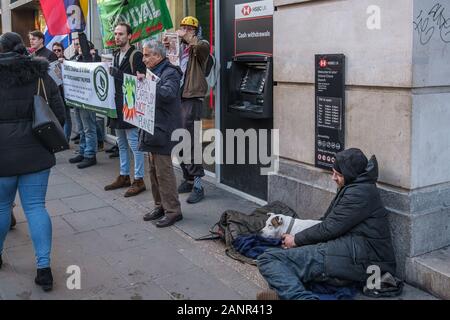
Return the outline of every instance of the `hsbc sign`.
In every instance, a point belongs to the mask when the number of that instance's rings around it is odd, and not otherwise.
[[[251,6],[247,5],[245,5],[242,9],[241,11],[244,16],[249,16],[251,14],[252,10]]]
[[[273,16],[274,9],[273,0],[266,0],[262,1],[259,1],[237,5],[236,4],[235,11],[235,19],[251,18],[258,17],[269,16]]]
[[[321,59],[319,63],[320,67],[323,68],[327,67],[328,65],[328,63],[326,59]]]

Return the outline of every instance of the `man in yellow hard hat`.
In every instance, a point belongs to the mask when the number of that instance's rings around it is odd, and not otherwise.
[[[204,197],[204,189],[202,185],[201,178],[205,175],[202,163],[194,163],[194,143],[198,143],[194,140],[194,125],[195,121],[200,121],[202,112],[203,102],[208,90],[208,85],[206,81],[204,72],[206,63],[208,59],[210,51],[210,46],[207,41],[200,39],[199,33],[200,27],[198,19],[191,16],[184,17],[180,24],[180,29],[176,31],[181,40],[180,66],[183,74],[181,82],[181,113],[182,127],[190,132],[191,140],[191,152],[190,165],[181,160],[181,167],[183,171],[184,181],[178,188],[178,193],[191,193],[186,202],[193,204],[201,201]],[[169,42],[166,37],[163,41],[166,47],[169,48]]]

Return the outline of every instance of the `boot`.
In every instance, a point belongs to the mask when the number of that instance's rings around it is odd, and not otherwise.
[[[120,156],[119,150],[117,148],[116,150],[112,152],[109,156],[110,159],[119,158]]]
[[[135,179],[133,183],[129,189],[127,191],[124,196],[125,197],[132,197],[137,195],[146,190],[146,187],[143,178],[139,179]]]
[[[131,186],[130,178],[129,175],[125,176],[119,175],[113,183],[104,187],[105,191],[109,191]]]
[[[115,145],[107,149],[105,149],[106,154],[107,153],[112,153],[116,152],[117,149],[118,151],[118,147]]]
[[[45,268],[41,269],[37,269],[37,275],[35,279],[35,283],[40,286],[41,286],[44,291],[47,292],[52,290],[53,286],[53,278],[51,270],[51,268]]]
[[[193,190],[194,182],[195,181],[191,181],[185,180],[186,181],[182,182],[178,188],[178,193],[180,194],[189,193]]]
[[[205,197],[204,192],[204,188],[198,189],[194,187],[191,192],[187,200],[187,203],[192,204],[198,203],[199,202]]]
[[[81,162],[76,166],[80,169],[83,169],[96,165],[97,163],[96,157],[94,156],[93,158],[89,158],[85,157],[82,162]]]
[[[78,155],[74,157],[70,159],[69,158],[69,163],[73,164],[80,163],[84,160],[84,156],[80,155]]]
[[[17,222],[16,221],[13,211],[11,209],[11,219],[10,230],[11,230],[15,227]]]

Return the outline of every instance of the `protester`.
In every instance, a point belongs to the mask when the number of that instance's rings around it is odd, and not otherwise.
[[[75,111],[75,116],[77,120],[78,129],[80,134],[79,154],[68,161],[73,164],[79,164],[76,166],[80,169],[84,169],[97,164],[96,156],[98,149],[98,138],[96,112],[84,109],[76,108]],[[74,42],[74,48],[76,48],[76,52],[74,56],[70,58],[71,61],[84,62],[98,62],[102,59],[97,55],[93,55],[86,61],[83,56],[78,38]],[[91,50],[95,49],[91,43],[90,48]]]
[[[145,64],[156,76],[160,78],[156,86],[155,119],[155,129],[154,136],[140,129],[140,151],[150,152],[149,158],[151,187],[155,206],[152,212],[145,215],[143,219],[146,221],[157,220],[156,226],[161,228],[170,226],[182,219],[181,207],[179,202],[175,175],[172,163],[171,153],[174,143],[171,139],[172,132],[180,126],[180,115],[179,111],[181,99],[180,94],[180,84],[182,73],[180,68],[172,65],[166,57],[166,50],[162,43],[158,42],[149,42],[144,45],[143,54],[143,60]],[[141,79],[145,78],[145,74],[138,73],[138,78]]]
[[[53,279],[50,264],[52,236],[52,227],[50,218],[45,206],[45,200],[50,170],[55,164],[55,156],[51,153],[37,140],[32,131],[32,120],[34,96],[37,92],[39,79],[43,79],[45,90],[49,105],[61,123],[64,124],[64,105],[58,88],[47,72],[49,65],[47,60],[29,57],[21,37],[17,33],[7,32],[0,37],[0,94],[2,101],[0,108],[0,152],[9,156],[0,156],[0,268],[2,264],[1,256],[5,239],[10,226],[11,208],[18,189],[21,202],[27,221],[35,251],[37,268],[35,283],[39,285],[46,291],[51,290],[53,285]]]
[[[205,175],[203,165],[194,163],[194,146],[196,142],[194,138],[194,121],[200,121],[204,98],[207,93],[208,87],[205,77],[204,72],[205,65],[210,52],[210,47],[209,42],[199,39],[199,21],[195,17],[187,16],[181,22],[181,27],[177,32],[182,41],[180,65],[183,73],[182,84],[182,98],[181,103],[182,127],[190,132],[191,140],[191,159],[190,164],[186,164],[182,160],[180,164],[183,171],[184,182],[178,188],[178,193],[190,193],[187,202],[192,204],[201,201],[204,197],[204,189],[202,185],[201,178]],[[167,49],[171,45],[166,37],[163,41]]]
[[[387,216],[388,212],[383,206],[376,183],[378,178],[378,165],[374,155],[369,162],[360,149],[348,149],[337,154],[333,169],[332,179],[338,186],[338,192],[322,219],[322,222],[296,234],[295,237],[291,235],[283,235],[283,249],[270,249],[258,258],[258,267],[260,272],[275,291],[263,292],[258,295],[257,299],[318,299],[316,295],[306,289],[304,285],[313,282],[349,281],[361,284],[365,282],[368,276],[366,272],[369,265],[378,266],[382,273],[388,272],[394,276],[396,265]]]
[[[36,30],[29,33],[29,39],[32,50],[33,51],[32,56],[46,58],[49,62],[53,62],[58,60],[56,54],[44,46],[44,39],[45,39],[44,35],[41,31],[37,30]]]
[[[72,56],[71,56],[70,60],[79,62],[83,62],[83,55],[81,54],[81,50],[79,37],[74,37],[71,46],[65,51],[69,52],[73,52]],[[81,133],[80,133],[83,127],[80,115],[76,108],[75,110],[75,117],[77,125],[77,133],[71,140],[76,144],[80,144]],[[97,151],[102,151],[104,147],[104,130],[100,126],[96,120],[97,145]],[[89,43],[90,53],[93,58],[88,60],[91,62],[100,62],[101,58],[99,55],[92,42],[88,41],[88,45]]]
[[[70,107],[66,104],[65,105],[65,112],[66,110],[65,117],[65,121],[64,130],[67,141],[70,142],[70,139],[72,131],[72,124]],[[59,62],[63,64],[66,59],[64,55],[64,48],[63,44],[59,42],[55,42],[52,46],[52,50],[55,54],[57,57]],[[58,88],[60,88],[60,92],[64,102],[64,90],[62,85]]]
[[[146,67],[142,60],[143,56],[135,47],[130,45],[132,31],[130,26],[125,23],[120,23],[114,28],[115,42],[119,49],[114,54],[114,60],[113,65],[110,69],[110,74],[114,77],[115,83],[115,98],[117,114],[117,118],[109,118],[109,127],[115,130],[119,149],[120,167],[120,174],[112,184],[105,186],[106,191],[129,187],[124,196],[129,197],[135,196],[146,190],[144,179],[144,153],[138,150],[138,128],[124,121],[123,116],[123,91],[122,89],[124,74],[129,74],[136,75],[137,72],[146,73]],[[130,175],[130,162],[129,149],[131,149],[134,155],[134,180],[131,184]]]

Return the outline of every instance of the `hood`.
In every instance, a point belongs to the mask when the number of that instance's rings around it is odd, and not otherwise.
[[[8,88],[25,84],[35,81],[39,78],[45,76],[49,67],[48,61],[42,58],[32,58],[28,56],[25,56],[12,52],[0,54],[0,88]]]
[[[374,155],[369,162],[363,152],[359,149],[351,148],[338,153],[333,168],[344,176],[345,182],[345,186],[356,181],[361,182],[375,182],[378,178],[378,164]]]
[[[378,179],[378,173],[379,175],[378,168],[378,163],[376,158],[374,154],[372,156],[368,162],[366,167],[363,173],[360,174],[354,181],[354,183],[376,183]]]

